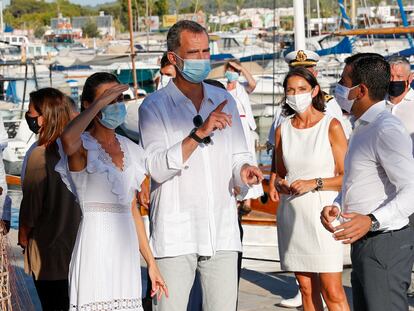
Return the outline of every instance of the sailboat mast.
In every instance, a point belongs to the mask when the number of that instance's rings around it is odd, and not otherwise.
[[[305,33],[304,12],[304,5],[303,0],[295,0],[293,1],[294,9],[294,26],[295,32],[294,30],[295,40],[295,50],[302,50],[306,49]]]
[[[404,28],[409,26],[408,23],[406,15],[403,4],[402,0],[397,0],[399,7],[402,20]],[[412,49],[414,46],[413,40],[410,34],[407,34],[407,38],[410,46]]]
[[[320,5],[319,0],[316,1],[317,5],[317,11],[318,27],[318,32],[319,36],[321,35],[321,31],[322,25],[320,13]]]
[[[351,0],[351,21],[352,25],[357,25],[356,18],[356,5],[355,0]]]
[[[133,85],[135,98],[139,97],[138,96],[138,89],[136,72],[135,61],[135,51],[134,46],[133,27],[132,6],[131,0],[128,0],[128,15],[129,23],[130,43],[130,52],[132,67]]]

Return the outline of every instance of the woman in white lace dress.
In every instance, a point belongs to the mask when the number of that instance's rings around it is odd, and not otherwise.
[[[135,202],[135,195],[145,177],[144,151],[129,139],[115,134],[115,128],[124,122],[126,114],[125,105],[122,101],[122,93],[129,88],[125,85],[121,85],[114,75],[106,73],[95,73],[86,80],[82,96],[82,113],[66,127],[61,137],[63,150],[67,157],[63,156],[56,168],[69,188],[76,194],[83,214],[72,256],[69,274],[70,298],[70,310],[142,310],[141,295],[140,251],[147,263],[152,284],[152,295],[166,293],[167,289],[158,269],[149,247],[142,219]]]

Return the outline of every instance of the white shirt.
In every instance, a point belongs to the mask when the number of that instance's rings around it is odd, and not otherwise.
[[[351,136],[345,162],[345,171],[341,193],[335,201],[337,205],[342,202],[342,208],[345,213],[355,212],[366,215],[371,213],[376,217],[380,224],[379,230],[397,230],[408,224],[408,218],[414,211],[414,161],[412,153],[412,142],[402,123],[387,110],[385,101],[381,101],[368,109],[355,123],[355,128]]]
[[[394,105],[390,102],[387,103],[391,109],[391,113],[401,120],[401,121],[407,130],[413,141],[414,141],[414,90],[410,88],[410,89],[401,101],[400,103]]]
[[[230,94],[232,94],[235,100],[237,105],[238,111],[241,117],[246,118],[248,124],[250,129],[254,131],[257,128],[252,109],[250,102],[249,96],[245,88],[245,85],[237,81],[236,86],[233,90],[229,91]]]
[[[239,172],[243,164],[252,162],[251,155],[248,151],[235,101],[228,92],[219,88],[203,83],[204,97],[199,113],[205,121],[213,109],[227,98],[228,102],[223,111],[232,114],[232,126],[221,131],[217,130],[212,135],[213,143],[207,146],[201,145],[195,150],[187,161],[183,164],[182,149],[182,142],[190,133],[194,127],[193,120],[197,112],[192,102],[171,81],[167,86],[147,97],[139,109],[139,125],[142,145],[147,153],[147,165],[151,178],[150,243],[155,257],[165,257],[196,253],[202,256],[210,256],[219,250],[241,251],[241,247],[236,202],[233,192],[234,187],[243,185]]]

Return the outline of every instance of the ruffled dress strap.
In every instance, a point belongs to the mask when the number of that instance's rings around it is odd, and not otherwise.
[[[141,185],[147,175],[149,175],[148,170],[146,164],[146,160],[147,158],[146,153],[142,147],[131,140],[127,138],[122,136],[118,136],[118,140],[120,141],[121,148],[125,155],[124,160],[125,166],[128,165],[132,170],[133,178],[130,180],[132,181],[131,186],[133,190],[141,191]]]
[[[56,141],[58,147],[58,151],[60,158],[58,162],[55,167],[55,171],[60,174],[60,176],[62,180],[66,186],[68,190],[74,194],[78,202],[78,195],[76,189],[75,184],[70,174],[70,172],[68,162],[68,158],[63,149],[62,143],[60,138],[59,137]]]

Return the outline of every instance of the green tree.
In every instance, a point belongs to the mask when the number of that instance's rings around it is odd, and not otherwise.
[[[169,8],[168,0],[156,0],[153,7],[153,14],[156,15],[160,16],[168,14]]]
[[[43,38],[44,35],[46,31],[46,27],[44,26],[40,26],[36,28],[35,28],[34,32],[34,36],[39,39]]]
[[[176,15],[180,14],[181,7],[183,2],[183,0],[176,0],[172,1],[174,2],[174,7]]]
[[[100,33],[97,26],[95,22],[91,20],[89,20],[82,29],[82,33],[83,37],[93,38],[97,38],[101,37]]]

